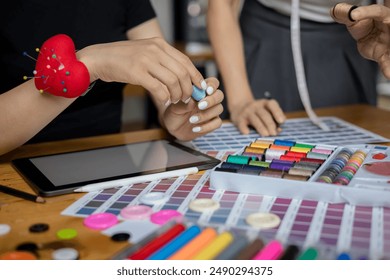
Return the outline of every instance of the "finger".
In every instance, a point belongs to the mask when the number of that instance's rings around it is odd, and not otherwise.
[[[358,21],[366,19],[372,19],[376,21],[387,23],[389,23],[390,19],[390,10],[388,7],[381,5],[373,4],[375,5],[363,6],[359,7],[351,11],[351,18],[356,21]]]
[[[171,101],[175,104],[179,101],[181,100],[182,95],[182,91],[179,80],[178,79],[176,75],[167,68],[162,66],[162,65],[154,63],[151,63],[149,66],[148,71],[150,75],[157,79],[161,83],[166,86],[168,92],[170,96]]]
[[[344,24],[351,24],[352,22],[349,17],[350,10],[353,6],[353,5],[346,3],[337,3],[331,10],[330,14],[333,19],[337,22]]]
[[[379,64],[382,72],[387,79],[390,79],[390,57],[388,53],[385,53],[379,60]]]
[[[224,97],[224,95],[221,90],[216,90],[214,94],[210,95],[203,99],[198,103],[198,106],[199,110],[205,110],[214,106],[221,103],[223,101]]]
[[[161,58],[162,59],[161,64],[165,67],[171,72],[175,75],[180,87],[181,98],[180,100],[184,102],[187,102],[191,96],[192,92],[192,83],[190,75],[186,68],[178,61],[173,57],[168,54],[167,55]]]
[[[194,124],[197,123],[203,123],[215,118],[216,117],[218,117],[223,111],[223,107],[221,104],[217,104],[219,105],[213,107],[208,110],[198,112],[190,117],[189,121]]]
[[[171,103],[170,95],[165,86],[159,82],[156,78],[153,77],[148,74],[144,74],[146,75],[143,75],[142,83],[140,85],[144,87],[153,97],[156,101],[166,107],[168,107]]]
[[[270,112],[274,120],[280,125],[284,123],[286,119],[286,117],[278,102],[274,99],[267,101],[266,106],[267,110]]]
[[[243,134],[249,134],[250,130],[249,127],[249,123],[247,119],[241,116],[240,116],[235,120],[235,124],[239,131]]]
[[[249,117],[250,124],[261,136],[266,137],[270,135],[270,133],[266,127],[264,125],[262,121],[258,117],[256,114],[251,114]]]
[[[345,3],[337,3],[331,10],[331,14],[332,18],[336,21],[347,25],[351,25],[354,21],[358,21],[366,19],[371,19],[382,22],[388,20],[390,16],[390,9],[384,6],[375,4],[367,6],[362,6],[352,9],[353,5]]]
[[[185,67],[190,76],[192,83],[193,84],[197,86],[198,88],[202,88],[202,83],[205,80],[202,75],[189,58],[189,57],[185,55],[178,50],[173,47],[163,40],[161,43],[162,48]],[[189,93],[188,97],[191,95]]]
[[[222,125],[222,121],[221,118],[217,117],[213,119],[212,119],[209,121],[200,125],[193,127],[192,131],[195,133],[197,133],[202,134],[198,136],[204,135],[213,131],[218,128]]]
[[[211,78],[207,78],[206,81],[207,84],[206,93],[209,95],[213,94],[218,88],[220,84],[219,80],[214,77],[209,77]]]
[[[271,114],[266,110],[256,110],[255,113],[265,127],[268,132],[273,136],[277,135],[277,130],[276,132],[277,126]]]

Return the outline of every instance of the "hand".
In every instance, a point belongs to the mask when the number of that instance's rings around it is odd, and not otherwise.
[[[390,58],[389,54],[390,38],[390,9],[384,6],[380,5],[361,6],[350,11],[352,5],[345,3],[339,3],[332,8],[331,15],[335,21],[346,25],[351,35],[357,42],[357,46],[360,53],[364,58],[378,62],[385,77],[390,79]],[[353,21],[350,20],[349,15]]]
[[[216,78],[207,78],[206,82],[208,86],[208,93],[212,93],[206,96],[205,98],[198,102],[192,99],[187,104],[180,102],[176,104],[171,104],[160,116],[160,123],[167,129],[170,134],[183,141],[189,141],[206,134],[220,127],[223,122],[219,116],[223,111],[223,107],[221,103],[224,98],[222,91],[218,90],[219,82]]]
[[[240,106],[236,106],[233,110],[230,110],[230,114],[232,122],[237,126],[241,133],[245,134],[249,134],[249,126],[252,126],[260,135],[264,137],[271,136],[275,136],[282,130],[278,127],[287,119],[284,114],[277,101],[273,99],[261,99],[257,100],[253,100],[249,102],[245,103]]]
[[[89,71],[91,78],[91,82],[98,79],[108,82],[114,81],[139,85],[145,88],[152,96],[155,101],[166,107],[172,103],[176,103],[180,101],[186,102],[190,99],[192,92],[192,83],[199,87],[203,77],[192,63],[189,58],[168,44],[161,37],[141,40],[127,41],[93,45],[85,48],[77,52],[78,59],[86,65]]]

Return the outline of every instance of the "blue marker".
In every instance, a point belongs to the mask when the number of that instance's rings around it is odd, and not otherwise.
[[[206,91],[202,89],[200,89],[197,87],[193,85],[193,87],[192,98],[197,101],[199,101],[204,98],[206,97]]]
[[[163,260],[168,258],[187,243],[201,232],[201,230],[199,226],[193,226],[190,227],[174,239],[147,258],[149,260]]]
[[[349,254],[345,253],[341,253],[337,258],[337,260],[351,260],[351,256],[350,258]]]

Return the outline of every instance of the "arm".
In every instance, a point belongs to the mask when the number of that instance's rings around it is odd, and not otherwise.
[[[224,82],[227,99],[228,107],[232,120],[243,134],[249,133],[249,125],[252,125],[262,136],[277,135],[277,128],[274,119],[279,123],[283,123],[285,119],[284,115],[278,104],[275,100],[255,100],[250,88],[245,65],[243,41],[238,19],[240,0],[214,0],[209,2],[207,17],[207,22],[208,32],[216,60]]]
[[[34,81],[30,80],[7,92],[0,95],[0,155],[5,153],[23,144],[31,138],[74,101],[76,99],[71,99],[59,97],[44,93],[42,94],[35,88]]]

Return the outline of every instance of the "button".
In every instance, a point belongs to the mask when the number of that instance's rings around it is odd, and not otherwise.
[[[0,236],[5,235],[9,233],[11,229],[11,226],[7,224],[0,224]]]
[[[281,219],[276,215],[272,213],[265,213],[257,212],[255,213],[249,214],[246,218],[246,222],[253,227],[259,229],[268,229],[276,227],[280,224]]]
[[[45,223],[38,223],[34,224],[29,227],[29,231],[34,233],[38,233],[47,231],[49,229],[49,225]]]
[[[151,205],[163,203],[167,202],[169,200],[169,196],[162,192],[150,192],[140,197],[140,201],[141,203]]]
[[[72,248],[63,248],[53,251],[52,256],[52,258],[55,260],[77,260],[79,257],[79,253],[76,249]]]
[[[122,209],[120,212],[121,217],[125,218],[123,219],[140,220],[149,218],[152,213],[153,213],[153,209],[151,207],[144,205],[131,205]]]
[[[117,233],[111,236],[111,239],[116,242],[120,242],[130,240],[128,239],[132,236],[128,233],[122,232],[124,233]]]
[[[161,225],[173,219],[178,222],[181,222],[183,218],[183,215],[179,212],[175,210],[169,209],[164,209],[166,210],[161,210],[157,212],[152,214],[150,218],[151,222],[157,224]]]
[[[62,229],[58,231],[57,232],[57,237],[60,239],[67,240],[75,238],[77,235],[77,231],[74,229],[70,228],[64,228],[66,229]]]
[[[84,219],[84,225],[92,229],[94,229],[101,230],[106,229],[118,223],[118,219],[117,219],[116,215],[115,215],[111,213],[96,213],[98,214],[93,214]]]
[[[219,202],[216,201],[211,199],[203,198],[201,199],[196,199],[190,202],[189,207],[192,211],[199,212],[213,211],[219,209],[220,205]]]
[[[19,244],[16,248],[17,251],[26,251],[34,253],[38,250],[38,245],[36,243],[30,242],[24,242],[26,243]]]

